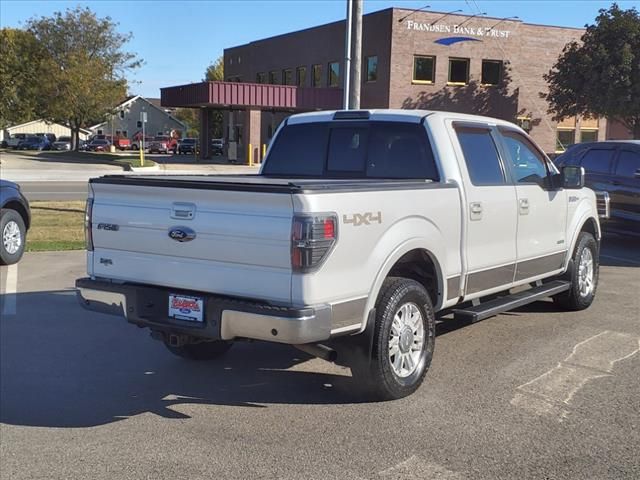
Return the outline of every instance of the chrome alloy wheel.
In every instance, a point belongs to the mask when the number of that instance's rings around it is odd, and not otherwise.
[[[391,330],[389,340],[389,361],[395,374],[402,378],[406,378],[415,372],[418,367],[424,346],[424,324],[422,315],[420,310],[416,304],[409,302],[401,305],[395,315],[391,326]]]
[[[18,252],[22,244],[22,236],[18,224],[14,221],[9,221],[5,226],[2,233],[2,239],[3,245],[5,250],[8,254],[13,255]]]
[[[581,297],[585,297],[592,293],[594,286],[594,264],[592,252],[589,248],[584,248],[582,252],[581,252],[578,269],[578,289]]]

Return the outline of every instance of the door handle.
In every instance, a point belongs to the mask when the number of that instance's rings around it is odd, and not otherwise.
[[[524,198],[519,200],[519,213],[522,215],[527,215],[529,212],[529,203],[528,199]]]
[[[482,217],[482,213],[483,209],[482,204],[481,202],[472,202],[470,205],[470,219],[473,220],[480,220]]]

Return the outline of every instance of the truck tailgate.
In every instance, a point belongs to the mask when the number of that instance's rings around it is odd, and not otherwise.
[[[291,277],[290,242],[292,215],[291,194],[275,190],[215,188],[202,181],[192,189],[168,178],[156,178],[152,181],[135,183],[126,181],[121,183],[95,180],[91,183],[94,198],[92,221],[94,252],[89,257],[89,273],[94,276],[126,281],[251,298],[257,290],[265,300],[291,302]],[[180,241],[170,237],[169,232],[175,229],[195,232],[195,238],[189,241]]]

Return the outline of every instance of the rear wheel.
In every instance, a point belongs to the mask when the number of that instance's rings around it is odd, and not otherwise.
[[[220,341],[214,341],[210,342],[205,342],[190,344],[186,344],[178,347],[170,345],[166,342],[164,343],[167,349],[172,353],[178,356],[186,359],[199,361],[210,360],[223,356],[232,346],[232,342]]]
[[[435,345],[435,317],[430,298],[424,286],[412,279],[400,278],[387,278],[384,283],[377,301],[372,353],[371,360],[365,369],[356,370],[355,375],[368,382],[368,386],[376,398],[386,400],[402,398],[416,391],[422,383],[430,365]]]
[[[573,267],[567,274],[567,278],[571,283],[571,288],[567,291],[554,297],[554,302],[565,309],[574,311],[586,309],[590,306],[594,299],[597,287],[599,272],[599,263],[598,258],[599,254],[597,242],[591,233],[585,232],[580,232],[572,259]]]
[[[20,260],[24,252],[26,240],[26,227],[24,221],[19,213],[11,209],[0,210],[0,264],[4,265],[8,265],[16,263]]]

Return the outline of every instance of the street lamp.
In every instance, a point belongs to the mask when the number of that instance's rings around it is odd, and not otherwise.
[[[430,8],[430,5],[426,5],[418,9],[411,11],[410,13],[399,19],[398,18],[398,23],[400,23],[404,21],[405,19],[414,14],[425,9]]]
[[[461,8],[456,10],[452,11],[446,13],[432,22],[430,25],[432,26],[443,19],[444,18],[451,14],[462,12]]]

